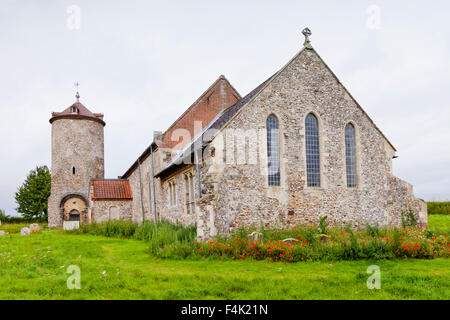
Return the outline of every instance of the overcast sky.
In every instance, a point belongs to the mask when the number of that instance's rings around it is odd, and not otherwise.
[[[106,177],[114,178],[124,173],[151,141],[153,130],[163,131],[211,84],[223,73],[243,96],[280,68],[301,49],[303,40],[301,30],[307,25],[312,31],[312,45],[378,126],[398,150],[398,158],[394,160],[394,174],[414,185],[415,195],[426,200],[450,200],[450,24],[449,20],[450,4],[445,1],[300,1],[251,0],[203,1],[50,1],[2,0],[0,6],[0,140],[1,150],[0,207],[12,215],[16,214],[14,194],[30,170],[37,165],[51,165],[51,127],[48,121],[52,111],[62,111],[75,101],[74,81],[80,83],[81,102],[93,112],[103,112],[105,116],[105,155]],[[79,24],[76,12],[80,9]]]

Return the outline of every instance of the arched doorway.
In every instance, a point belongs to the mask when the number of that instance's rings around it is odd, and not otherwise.
[[[69,213],[68,221],[80,221],[80,212],[78,210],[74,209]]]
[[[87,208],[88,210],[87,203],[88,203],[83,195],[74,193],[72,194],[68,194],[63,197],[60,204],[60,208],[63,222],[64,229],[74,229],[79,228],[80,223],[86,222]]]

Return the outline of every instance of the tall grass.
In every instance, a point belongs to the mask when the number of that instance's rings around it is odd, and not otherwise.
[[[311,260],[316,261],[320,260],[325,261],[375,259],[414,258],[430,259],[441,257],[450,257],[450,243],[447,234],[434,230],[424,229],[418,226],[413,226],[409,228],[385,228],[367,225],[365,230],[353,230],[349,228],[328,227],[324,215],[316,226],[296,226],[291,228],[269,229],[252,227],[248,229],[242,228],[234,230],[232,234],[222,237],[218,236],[212,241],[200,242],[196,240],[196,228],[162,222],[155,224],[146,221],[140,225],[127,221],[111,221],[103,223],[84,224],[79,230],[69,232],[75,232],[112,237],[135,239],[145,241],[149,246],[149,251],[152,255],[160,258],[181,259],[189,258],[194,259],[206,258],[211,259],[241,259],[250,258],[256,260],[264,260],[292,262]],[[258,243],[251,241],[249,235],[254,231],[261,232],[264,237],[264,243]]]
[[[427,202],[427,208],[428,214],[450,214],[450,202]]]
[[[183,258],[190,254],[189,244],[196,239],[196,226],[185,227],[181,225],[177,225],[164,221],[159,222],[156,224],[146,221],[142,224],[119,220],[115,220],[102,223],[82,224],[78,230],[67,232],[76,233],[85,233],[93,235],[141,240],[149,243],[149,251],[154,255],[161,257],[166,257],[173,256],[173,251],[177,250],[177,257]]]

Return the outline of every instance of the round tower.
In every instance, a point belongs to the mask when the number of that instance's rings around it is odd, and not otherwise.
[[[88,198],[91,179],[104,179],[104,127],[103,114],[92,113],[78,101],[62,112],[53,112],[50,121],[52,128],[52,153],[51,176],[51,195],[48,200],[48,227],[57,227],[65,225],[78,225],[77,221],[81,222],[86,221],[89,202]]]

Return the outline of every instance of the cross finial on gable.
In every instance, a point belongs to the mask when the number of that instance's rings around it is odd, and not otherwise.
[[[79,96],[78,88],[80,84],[77,82],[73,84],[75,85],[74,86],[78,87],[77,88],[76,96],[77,102],[79,102],[80,94]]]
[[[306,27],[302,30],[302,34],[305,36],[305,40],[303,44],[305,48],[311,49],[312,47],[310,43],[309,36],[311,36],[312,33],[310,29]]]

